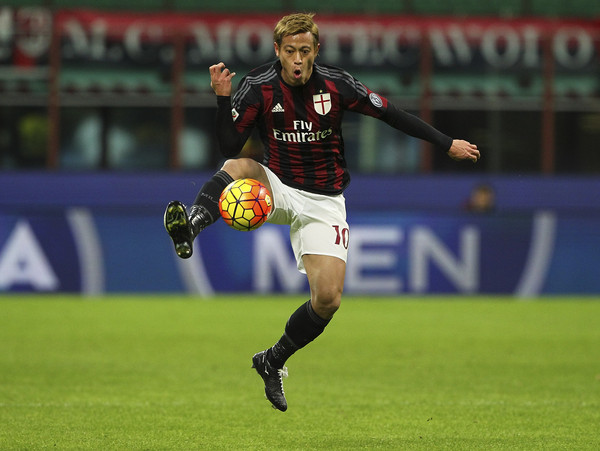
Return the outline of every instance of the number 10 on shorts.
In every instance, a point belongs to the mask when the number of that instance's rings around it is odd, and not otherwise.
[[[348,249],[349,237],[349,229],[346,227],[340,228],[339,224],[331,226],[333,227],[336,233],[336,237],[335,242],[336,246],[341,244],[346,249]]]

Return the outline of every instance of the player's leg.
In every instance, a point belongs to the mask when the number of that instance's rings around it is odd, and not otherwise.
[[[221,194],[225,187],[235,180],[243,178],[252,178],[257,180],[264,184],[270,192],[271,188],[268,179],[262,166],[254,160],[247,158],[227,160],[219,171],[210,179],[204,184],[198,193],[190,210],[189,218],[192,228],[192,239],[196,237],[201,230],[215,222],[220,216],[218,202]]]
[[[226,160],[221,169],[210,178],[202,187],[198,193],[188,213],[184,204],[178,201],[173,201],[168,204],[164,216],[164,225],[174,244],[177,255],[182,258],[189,258],[193,252],[193,240],[202,230],[217,220],[220,216],[218,202],[220,196],[224,188],[231,182],[240,178],[254,178],[265,184],[270,192],[270,184],[262,166],[252,159],[246,158]]]
[[[272,193],[271,185],[263,166],[254,160],[249,158],[240,158],[238,159],[231,159],[226,161],[221,169],[230,175],[233,180],[237,180],[243,178],[251,178],[259,181]]]
[[[311,294],[311,305],[313,310],[318,316],[324,320],[329,321],[333,316],[340,306],[345,277],[346,262],[338,258],[324,255],[308,254],[304,254],[303,259],[309,283]]]
[[[298,212],[291,221],[290,238],[300,271],[307,273],[311,294],[311,299],[299,307],[290,317],[285,326],[284,333],[276,344],[270,348],[253,356],[253,365],[265,382],[265,393],[274,406],[280,410],[287,410],[287,403],[283,389],[281,376],[287,373],[284,364],[296,351],[309,344],[323,332],[340,305],[344,282],[348,242],[348,225],[345,219],[345,204],[343,196],[325,196],[301,193],[296,190],[288,189],[286,196],[280,196],[283,205],[279,208]],[[287,188],[277,186],[279,195]],[[277,180],[273,178],[272,183],[277,184]]]
[[[283,388],[282,377],[287,376],[287,369],[284,364],[296,351],[306,346],[322,333],[340,306],[345,274],[345,262],[337,257],[311,254],[306,254],[303,258],[304,265],[310,285],[311,299],[299,307],[290,317],[285,327],[285,332],[274,346],[264,351],[255,354],[253,358],[253,366],[265,381],[265,394],[274,407],[282,411],[287,410],[287,403]]]
[[[313,254],[305,254],[303,258],[304,264],[308,279],[311,293],[311,299],[299,307],[290,317],[285,328],[285,332],[278,342],[267,351],[269,361],[275,368],[282,368],[291,355],[317,338],[324,330],[340,306],[344,283],[346,263],[337,257]]]

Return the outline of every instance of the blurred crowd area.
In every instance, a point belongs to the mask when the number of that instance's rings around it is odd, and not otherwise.
[[[313,11],[322,32],[320,61],[344,67],[366,85],[450,135],[477,143],[484,155],[478,165],[455,164],[442,153],[371,118],[347,113],[344,130],[348,163],[352,170],[364,173],[501,173],[600,174],[600,2],[596,0],[459,0],[301,1],[291,0],[242,1],[142,0],[125,2],[114,0],[4,0],[0,5],[0,170],[58,169],[67,171],[120,170],[212,170],[221,162],[214,137],[215,100],[209,85],[208,65],[224,60],[237,74],[237,81],[252,67],[274,60],[270,31],[280,16],[291,11]],[[243,152],[259,159],[263,148],[254,135]]]
[[[118,0],[3,0],[2,5],[17,7],[41,6],[51,8],[94,8],[116,10],[154,11],[210,11],[236,13],[286,13],[292,11],[314,11],[322,13],[395,14],[447,15],[462,16],[476,15],[511,16],[525,16],[530,15],[563,17],[567,16],[586,17],[600,13],[600,5],[594,0],[468,0],[374,0],[367,2],[363,0],[332,0],[325,2],[321,0],[264,0],[252,2],[244,0],[220,0],[216,2],[207,0],[130,0],[126,2]]]

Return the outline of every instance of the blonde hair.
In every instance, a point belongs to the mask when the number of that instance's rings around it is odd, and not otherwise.
[[[273,35],[274,42],[279,46],[281,46],[282,39],[286,36],[292,36],[297,34],[309,32],[312,34],[315,48],[317,48],[319,41],[319,32],[318,27],[313,20],[315,13],[295,13],[282,17],[275,27]]]

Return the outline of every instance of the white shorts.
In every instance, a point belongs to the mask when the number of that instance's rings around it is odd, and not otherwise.
[[[312,193],[287,186],[269,169],[263,165],[271,186],[274,207],[267,221],[274,224],[283,224],[290,225],[290,238],[298,269],[301,273],[306,273],[302,259],[302,255],[309,254],[325,255],[337,257],[346,262],[348,250],[349,228],[346,219],[345,199],[343,194],[330,196]]]

